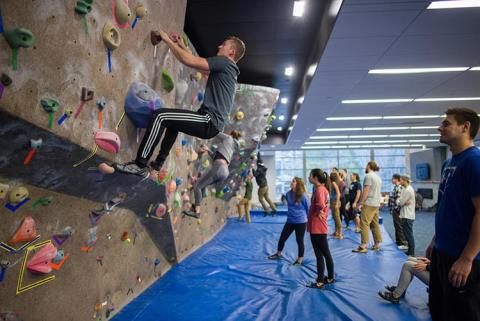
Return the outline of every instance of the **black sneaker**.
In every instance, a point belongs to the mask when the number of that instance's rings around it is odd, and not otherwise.
[[[277,253],[274,254],[267,257],[267,258],[271,260],[276,260],[281,258],[282,256],[277,254]]]
[[[266,217],[269,213],[264,211],[263,216],[264,217]]]
[[[151,163],[150,161],[149,167],[156,171],[160,171],[161,167],[162,169],[163,163],[163,162],[156,161],[152,161]]]
[[[379,291],[378,294],[383,299],[395,304],[398,304],[400,300],[400,298],[395,297],[393,293],[391,292],[385,291],[383,292]]]
[[[187,216],[193,217],[199,219],[200,217],[200,213],[195,212],[190,210],[191,211],[184,211],[181,213]]]
[[[277,210],[272,210],[271,214],[272,212],[272,216],[276,216],[277,214]]]
[[[297,260],[291,264],[294,266],[301,266],[302,264],[302,262],[301,262]]]
[[[396,286],[390,285],[385,285],[385,289],[388,291],[393,293],[396,289]],[[402,295],[401,297],[405,297],[406,290]]]
[[[118,171],[126,174],[130,174],[139,176],[143,177],[147,177],[149,173],[148,172],[146,168],[142,168],[137,165],[134,161],[122,164],[118,163],[114,164],[114,168]]]
[[[335,283],[335,279],[334,278],[330,279],[326,276],[325,275],[323,282],[323,283],[327,284],[331,284]]]

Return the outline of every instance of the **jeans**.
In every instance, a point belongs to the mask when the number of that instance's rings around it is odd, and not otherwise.
[[[401,297],[407,289],[410,284],[415,276],[426,285],[429,285],[430,271],[419,271],[413,268],[416,262],[408,261],[403,264],[401,273],[395,290],[393,293],[395,297]]]
[[[416,255],[415,254],[415,243],[413,233],[413,226],[414,220],[403,218],[401,218],[402,226],[405,237],[407,241],[408,247],[407,255],[412,256]]]

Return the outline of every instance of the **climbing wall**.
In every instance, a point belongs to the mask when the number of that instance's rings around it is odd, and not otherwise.
[[[229,179],[208,188],[200,220],[182,215],[181,210],[189,206],[193,175],[208,170],[212,160],[207,157],[194,158],[201,143],[205,143],[214,151],[214,141],[204,141],[180,134],[161,175],[145,180],[130,176],[103,174],[97,167],[104,162],[133,160],[144,132],[124,112],[131,88],[148,88],[147,111],[162,106],[196,110],[201,104],[206,80],[197,72],[180,64],[163,43],[155,45],[150,30],[162,29],[178,33],[181,40],[195,53],[193,46],[182,32],[186,1],[152,0],[135,1],[117,0],[92,1],[88,0],[20,0],[12,1],[0,0],[0,151],[0,320],[106,320],[175,264],[211,238],[223,225],[228,216],[235,215],[237,198],[242,192],[242,180],[249,167],[278,96],[278,90],[250,85],[238,85],[234,108],[227,130],[236,129],[243,133],[239,151],[231,162]],[[111,136],[94,141],[97,132],[116,133],[112,144]]]

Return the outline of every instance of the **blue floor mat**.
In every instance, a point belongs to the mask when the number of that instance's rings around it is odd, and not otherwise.
[[[296,267],[291,264],[296,258],[297,250],[294,233],[287,242],[283,253],[284,259],[277,261],[266,260],[266,256],[275,253],[278,239],[286,217],[282,216],[271,217],[253,216],[251,225],[231,218],[224,228],[215,238],[172,269],[158,281],[114,316],[113,321],[164,321],[193,321],[308,320],[431,320],[428,309],[426,287],[416,279],[411,284],[404,299],[397,306],[383,300],[376,294],[387,284],[395,284],[406,256],[398,250],[386,232],[382,229],[384,240],[382,250],[378,252],[370,251],[364,255],[350,252],[359,242],[359,235],[350,230],[345,231],[344,240],[328,239],[335,266],[336,283],[325,290],[309,289],[305,285],[316,278],[316,263],[308,233],[305,237],[305,258],[303,267]]]

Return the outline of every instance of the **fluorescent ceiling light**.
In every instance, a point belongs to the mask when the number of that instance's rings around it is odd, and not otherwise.
[[[446,9],[461,8],[480,7],[480,0],[457,0],[453,1],[451,0],[449,1],[432,1],[428,7],[426,8],[429,9]]]
[[[298,98],[298,102],[299,104],[303,104],[304,100],[304,96],[302,96]]]
[[[363,130],[403,130],[410,129],[410,127],[365,127],[367,128],[363,128]]]
[[[285,116],[282,114],[277,118],[282,121],[285,119]]]
[[[284,129],[280,126],[278,127],[277,128],[278,131],[282,131]]]
[[[438,118],[442,118],[446,116],[444,115],[404,115],[400,116],[370,116],[348,117],[328,117],[325,119],[331,121],[344,120],[371,120],[392,119],[425,119]]]
[[[359,131],[364,130],[361,128],[322,128],[315,130],[321,132],[328,131]]]
[[[391,134],[393,135],[388,135],[388,137],[421,137],[436,137],[441,135],[439,134]]]
[[[284,71],[285,76],[292,76],[294,72],[294,68],[291,66],[289,66],[285,68],[285,73]]]
[[[330,5],[330,7],[328,11],[329,16],[334,18],[335,17],[336,17],[341,7],[343,0],[333,0]]]
[[[444,68],[413,68],[391,69],[373,69],[369,70],[368,74],[402,74],[423,73],[442,72],[465,71],[469,69],[469,67],[446,67]]]
[[[299,114],[296,114],[292,116],[292,119],[295,120],[297,119],[298,115]]]
[[[408,127],[379,127],[349,128],[320,128],[315,130],[320,132],[333,131],[366,131],[385,130],[404,130],[411,129],[409,130],[424,129],[436,129],[439,127],[437,126],[412,126]]]
[[[470,71],[480,71],[480,66],[476,66],[478,67],[474,67],[470,68]]]
[[[282,104],[286,104],[288,102],[288,98],[284,97],[280,99],[280,101]]]
[[[373,144],[368,144],[370,145],[346,145],[324,146],[302,146],[301,149],[337,149],[368,148],[397,148],[401,147],[406,148],[417,147],[422,148],[426,148],[426,146],[422,144],[381,144],[377,145]]]
[[[320,140],[327,139],[349,139],[368,138],[385,138],[392,137],[390,138],[417,137],[438,137],[441,135],[439,134],[387,134],[389,135],[386,134],[382,135],[348,135],[326,136],[311,136],[310,139],[322,139]]]
[[[303,16],[305,9],[305,7],[306,1],[294,1],[293,16],[298,17],[299,17]]]
[[[480,100],[480,97],[446,97],[444,98],[418,98],[413,101],[418,102],[427,102],[446,101],[469,101]]]
[[[396,103],[407,102],[411,102],[415,99],[409,98],[395,98],[391,99],[372,99],[352,100],[341,100],[342,104],[356,104],[375,103]]]
[[[317,64],[314,64],[312,65],[308,68],[307,75],[311,77],[312,76],[313,76],[317,67]]]
[[[308,145],[332,145],[345,144],[349,145],[356,144],[382,144],[403,143],[411,143],[432,142],[439,142],[438,139],[433,140],[431,139],[421,139],[419,140],[386,140],[370,141],[366,140],[362,141],[312,141],[306,142],[303,144]]]
[[[328,117],[325,119],[331,121],[340,120],[376,120],[384,118],[381,116],[361,116],[359,117]]]

